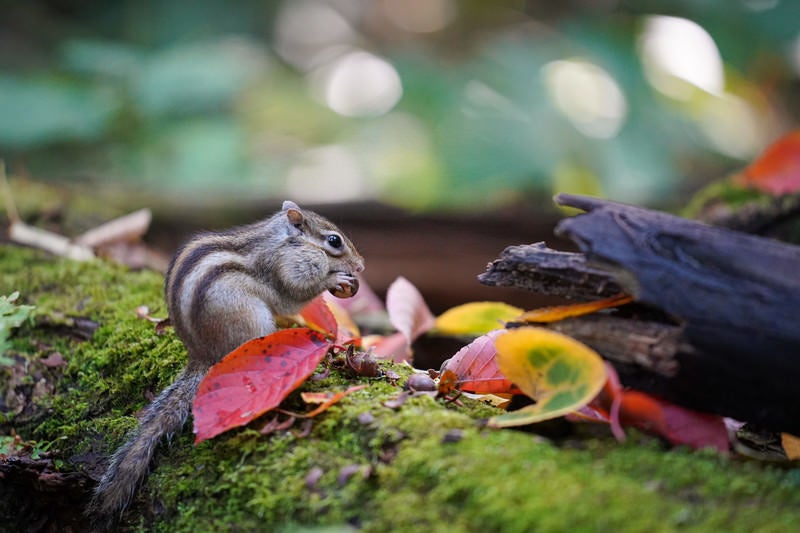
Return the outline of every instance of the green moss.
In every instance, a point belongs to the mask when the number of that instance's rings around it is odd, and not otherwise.
[[[179,342],[172,336],[156,336],[153,325],[136,317],[136,307],[148,305],[154,315],[164,315],[161,275],[150,272],[131,272],[124,268],[97,261],[83,263],[55,259],[49,255],[31,250],[0,246],[0,291],[20,290],[23,303],[35,305],[33,325],[24,326],[18,332],[14,344],[14,354],[34,369],[40,368],[42,359],[54,352],[62,353],[67,365],[49,375],[57,394],[27,398],[36,409],[28,408],[21,414],[0,413],[0,430],[8,431],[12,427],[23,437],[45,442],[67,437],[59,445],[64,453],[85,452],[97,436],[109,436],[115,445],[135,423],[131,417],[118,419],[120,414],[132,415],[147,402],[145,391],[157,392],[171,380],[184,363],[185,356]],[[79,340],[88,326],[96,328],[90,341]],[[15,370],[7,367],[0,370],[8,375]],[[92,417],[103,412],[110,416]]]
[[[743,187],[735,184],[732,178],[728,178],[711,183],[696,193],[681,213],[685,218],[694,218],[700,214],[703,209],[713,204],[725,205],[731,212],[749,203],[755,203],[768,204],[772,197],[768,194],[752,189]]]
[[[287,431],[263,437],[254,427],[236,430],[194,447],[189,431],[159,449],[152,471],[121,527],[122,531],[293,530],[303,527],[357,527],[367,531],[553,531],[578,530],[671,531],[675,530],[786,531],[800,519],[800,471],[683,449],[667,449],[653,439],[632,432],[624,444],[617,443],[606,431],[583,427],[577,435],[557,443],[522,431],[482,429],[477,421],[494,413],[494,409],[465,398],[461,406],[422,395],[411,397],[398,409],[383,405],[400,394],[400,388],[384,379],[358,378],[334,368],[326,379],[307,381],[302,390],[340,390],[359,383],[367,385],[314,419],[311,432],[304,436]],[[15,355],[33,365],[55,349],[69,362],[60,372],[53,394],[36,398],[33,412],[5,413],[0,421],[0,437],[9,436],[11,428],[44,447],[50,442],[65,470],[81,469],[75,455],[94,448],[109,453],[135,425],[134,415],[146,402],[146,392],[156,394],[178,374],[186,354],[172,333],[157,337],[151,324],[135,317],[134,308],[147,304],[155,315],[164,315],[160,275],[132,272],[100,262],[81,264],[62,261],[30,251],[0,247],[0,294],[20,289],[24,303],[37,305],[35,325],[22,327],[13,340]],[[87,318],[100,324],[90,341],[77,341],[68,333],[75,317]],[[304,409],[296,391],[286,400],[287,409]],[[404,378],[411,371],[403,366],[390,367]]]
[[[510,431],[493,432],[474,432],[458,443],[445,445],[428,440],[414,450],[399,454],[375,499],[381,503],[381,529],[406,530],[435,520],[448,524],[451,531],[536,531],[601,530],[648,531],[671,530],[679,526],[744,530],[765,527],[768,516],[780,524],[797,519],[797,512],[781,510],[787,501],[798,502],[800,495],[781,487],[787,474],[758,464],[757,475],[752,466],[724,459],[715,454],[693,453],[683,450],[669,452],[635,439],[623,446],[609,441],[596,442],[584,450],[563,449],[524,434]],[[416,509],[418,514],[391,514],[390,510],[401,506]]]

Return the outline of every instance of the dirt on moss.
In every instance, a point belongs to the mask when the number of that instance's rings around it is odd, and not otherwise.
[[[568,435],[550,439],[531,432],[485,429],[479,422],[495,412],[492,407],[464,398],[462,406],[419,394],[397,406],[387,403],[401,392],[400,385],[384,378],[363,378],[333,367],[325,379],[307,381],[300,390],[337,391],[358,384],[367,385],[313,420],[309,433],[300,426],[266,436],[251,428],[237,429],[194,447],[189,429],[159,450],[150,475],[120,525],[120,531],[286,531],[328,527],[338,531],[551,531],[580,530],[671,531],[675,530],[786,531],[800,521],[800,469],[742,460],[708,451],[671,450],[655,439],[631,431],[625,444],[616,442],[604,427],[572,426]],[[80,512],[109,455],[135,425],[138,411],[174,379],[185,361],[185,350],[171,331],[158,336],[152,324],[135,316],[137,306],[148,305],[153,316],[165,315],[160,274],[135,272],[100,261],[74,263],[16,247],[0,246],[0,294],[20,290],[22,303],[36,305],[33,321],[17,330],[10,355],[17,364],[0,368],[0,441],[6,448],[0,463],[0,522],[21,531],[87,530],[89,524]],[[382,362],[382,368],[400,374],[402,383],[411,369]],[[303,410],[296,391],[287,400],[287,409]],[[42,498],[43,489],[56,496],[66,490],[71,498]],[[87,322],[95,325],[91,334],[77,334]],[[47,479],[64,481],[64,485],[42,483]]]

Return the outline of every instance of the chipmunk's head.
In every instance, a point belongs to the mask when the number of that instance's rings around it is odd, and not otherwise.
[[[364,260],[352,242],[340,229],[327,219],[316,213],[302,209],[294,202],[288,200],[283,202],[282,209],[291,225],[305,241],[313,244],[324,251],[330,257],[331,273],[339,272],[353,277],[353,283],[343,284],[329,291],[335,296],[345,298],[354,296],[358,289],[358,281],[354,274],[364,271]]]

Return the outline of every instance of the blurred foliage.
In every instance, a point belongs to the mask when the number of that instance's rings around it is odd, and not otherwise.
[[[12,171],[50,180],[143,190],[162,195],[237,198],[295,197],[298,201],[318,202],[373,198],[414,208],[452,207],[483,208],[558,190],[602,194],[621,200],[665,204],[708,181],[739,168],[782,132],[796,126],[800,110],[797,87],[800,68],[800,4],[789,0],[618,0],[557,2],[422,0],[298,0],[282,1],[162,0],[103,2],[96,0],[52,0],[41,2],[0,1],[0,153]],[[721,57],[722,86],[715,90],[680,72],[660,72],[646,52],[646,38],[671,20],[695,21],[713,40],[709,50]],[[668,35],[667,47],[679,51],[691,28],[685,24]],[[711,73],[714,65],[696,63],[700,53],[671,58]]]

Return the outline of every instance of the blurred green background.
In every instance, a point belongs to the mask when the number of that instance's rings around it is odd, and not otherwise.
[[[800,2],[793,0],[580,0],[537,2],[429,0],[252,0],[0,1],[0,154],[13,174],[45,180],[156,195],[166,199],[271,199],[287,197],[309,203],[374,200],[411,209],[486,209],[559,191],[599,194],[619,200],[652,205],[678,204],[704,183],[740,168],[780,134],[797,126],[800,111]]]

